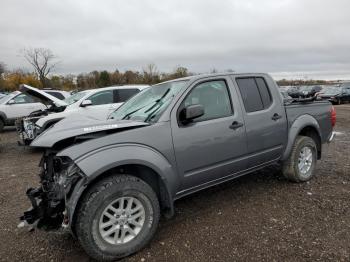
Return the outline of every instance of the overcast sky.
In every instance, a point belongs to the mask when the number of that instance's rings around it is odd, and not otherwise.
[[[124,70],[128,69],[141,70],[146,64],[155,63],[160,71],[170,71],[179,64],[194,72],[208,72],[215,67],[218,71],[230,69],[240,72],[247,71],[273,72],[276,77],[289,77],[350,78],[350,0],[344,0],[219,0],[215,1],[195,0],[58,0],[1,0],[0,15],[0,60],[7,64],[7,68],[29,67],[18,52],[25,47],[39,47],[50,48],[61,62],[55,73],[77,73],[95,70]]]

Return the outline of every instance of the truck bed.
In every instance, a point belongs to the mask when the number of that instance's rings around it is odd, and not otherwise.
[[[324,144],[332,133],[332,127],[330,119],[331,111],[332,104],[327,101],[311,101],[309,102],[296,102],[285,104],[285,109],[288,121],[288,126],[291,127],[294,121],[299,117],[306,114],[311,116],[315,118],[320,128],[321,132],[321,140]]]

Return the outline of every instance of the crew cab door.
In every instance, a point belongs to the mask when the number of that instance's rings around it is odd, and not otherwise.
[[[180,194],[202,187],[211,182],[215,182],[235,174],[240,171],[246,169],[246,161],[244,157],[247,152],[245,129],[241,109],[237,97],[237,93],[232,87],[232,80],[228,77],[223,77],[219,78],[212,78],[195,82],[186,91],[175,107],[172,112],[171,121],[173,141],[178,171],[182,180],[182,184]],[[186,124],[180,122],[179,115],[182,109],[188,105],[201,104],[204,109],[204,115]]]
[[[287,141],[287,121],[284,106],[278,90],[272,79],[266,78],[262,76],[252,77],[251,75],[246,77],[233,77],[238,87],[243,105],[243,110],[247,139],[248,163],[248,168],[253,168],[258,166],[275,160],[281,157]]]
[[[6,106],[4,111],[8,119],[13,119],[26,116],[33,112],[39,110],[47,108],[41,103],[36,102],[30,97],[23,93],[21,93],[16,96],[9,101],[5,106]],[[11,101],[15,102],[11,104],[10,101]]]

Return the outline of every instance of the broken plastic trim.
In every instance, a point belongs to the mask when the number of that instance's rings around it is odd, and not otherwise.
[[[41,186],[37,188],[29,188],[26,193],[30,201],[32,206],[30,210],[24,212],[23,216],[20,217],[21,222],[19,226],[27,225],[41,229],[48,230],[56,230],[62,227],[62,224],[67,224],[68,222],[65,215],[66,211],[66,200],[71,192],[72,188],[84,175],[80,169],[67,157],[57,157],[52,154],[45,154],[41,162],[42,171],[40,175],[41,181]]]

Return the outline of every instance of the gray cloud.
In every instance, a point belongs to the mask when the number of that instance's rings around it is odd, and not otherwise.
[[[350,2],[346,0],[326,0],[322,1],[310,0],[233,0],[211,1],[189,0],[158,0],[136,1],[106,0],[102,1],[84,0],[75,1],[37,0],[2,0],[0,12],[0,61],[4,61],[10,68],[29,66],[17,53],[24,47],[43,47],[50,48],[62,62],[57,70],[58,73],[75,73],[91,71],[95,69],[102,70],[126,69],[141,70],[144,65],[153,62],[163,71],[169,71],[177,65],[183,65],[195,72],[209,72],[213,67],[219,70],[232,69],[236,71],[259,71],[270,72],[277,76],[296,76],[309,74],[321,77],[350,77],[349,27],[350,23]]]

